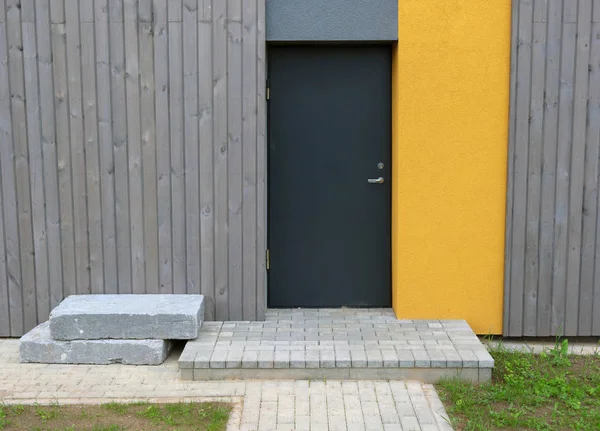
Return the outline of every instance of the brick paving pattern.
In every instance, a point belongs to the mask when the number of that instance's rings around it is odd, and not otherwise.
[[[183,400],[222,400],[234,403],[235,407],[228,430],[397,430],[448,431],[452,429],[447,422],[444,409],[433,387],[419,382],[387,381],[305,381],[261,381],[257,380],[231,381],[186,382],[179,379],[177,361],[181,350],[175,350],[164,364],[157,366],[19,364],[17,339],[0,339],[0,403],[92,403],[146,399],[154,401],[172,402]]]
[[[470,380],[489,380],[494,361],[465,320],[397,320],[391,309],[294,309],[289,310],[268,310],[265,322],[205,322],[197,339],[188,342],[180,360],[183,379],[202,378],[211,376],[205,369],[213,369],[216,376],[244,377],[243,373],[222,371],[230,369],[259,369],[258,375],[263,375],[265,369],[296,369],[289,372],[291,377],[297,375],[313,378],[337,377],[334,372],[327,373],[322,369],[368,369],[356,371],[356,375],[389,377],[393,375],[393,369],[477,369],[483,371],[470,370],[475,377]],[[384,369],[377,373],[367,373],[371,369]],[[430,379],[434,380],[441,374],[437,373]],[[300,370],[321,369],[313,372]]]

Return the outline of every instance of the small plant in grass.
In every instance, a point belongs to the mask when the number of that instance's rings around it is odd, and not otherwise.
[[[126,428],[115,425],[102,426],[98,425],[93,428],[92,431],[124,431],[127,429]]]
[[[556,338],[554,347],[549,351],[549,355],[554,359],[552,361],[554,365],[561,366],[570,366],[571,364],[568,355],[569,346],[567,338],[561,340],[561,336],[557,336]]]
[[[146,409],[139,413],[139,415],[144,417],[150,420],[154,424],[163,423],[167,425],[175,425],[176,421],[174,420],[172,415],[164,411],[159,406],[151,405],[146,408]]]
[[[101,405],[102,407],[103,408],[109,411],[121,414],[123,414],[127,413],[130,404],[124,404],[113,402],[109,402],[111,403],[106,403]]]
[[[165,409],[169,414],[174,415],[180,416],[187,417],[191,414],[192,410],[192,403],[186,403],[180,402],[182,403],[178,403],[165,405]]]
[[[38,405],[18,406],[7,406],[0,404],[1,431],[25,430],[34,431],[147,431],[151,430],[170,431],[195,431],[200,430],[225,431],[231,409],[228,404],[206,403],[153,404],[145,402],[141,403],[123,405],[112,403],[101,405],[90,405],[42,406]]]
[[[0,430],[2,430],[6,428],[10,423],[7,418],[7,416],[3,405],[0,405]]]
[[[445,380],[437,386],[454,426],[462,431],[517,431],[525,430],[548,431],[600,431],[600,357],[594,355],[573,357],[568,354],[569,346],[567,341],[561,338],[557,338],[554,348],[539,355],[510,351],[500,345],[490,351],[495,360],[496,367],[493,372],[492,382],[479,385],[474,385],[460,380]]]
[[[22,414],[25,410],[25,407],[22,405],[12,405],[10,409],[13,414],[17,416]]]
[[[55,406],[45,407],[37,406],[35,412],[38,417],[44,422],[57,418],[59,414],[59,409]]]

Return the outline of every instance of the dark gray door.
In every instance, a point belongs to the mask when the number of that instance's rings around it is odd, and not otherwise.
[[[379,45],[359,46],[271,46],[268,52],[270,97],[269,104],[269,239],[270,259],[269,282],[269,307],[286,307],[390,306],[391,301],[390,234],[391,202],[391,52],[390,47]]]

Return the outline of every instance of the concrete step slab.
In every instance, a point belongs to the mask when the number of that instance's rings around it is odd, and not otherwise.
[[[200,295],[172,295],[150,294],[146,295],[127,294],[123,295],[74,295],[66,298],[50,314],[50,330],[52,338],[56,340],[128,339],[195,339],[202,324],[204,311],[204,297]]]
[[[308,310],[304,318],[301,310],[269,310],[266,322],[206,322],[201,330],[198,338],[187,343],[179,361],[182,380],[238,379],[254,378],[263,379],[413,379],[433,383],[444,377],[456,377],[476,382],[489,381],[494,362],[487,350],[464,320],[397,320],[391,310],[340,310],[328,312],[324,310]]]
[[[20,341],[20,362],[25,363],[73,364],[93,364],[104,365],[116,363],[134,365],[158,365],[163,363],[172,347],[172,343],[167,340],[89,340],[59,341],[51,338],[49,323],[45,322],[24,335]]]

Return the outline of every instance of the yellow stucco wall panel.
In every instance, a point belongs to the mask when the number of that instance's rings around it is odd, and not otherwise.
[[[504,245],[509,93],[510,34],[511,0],[401,0],[399,4],[399,41],[394,53],[393,88],[393,306],[399,318],[447,318],[466,319],[476,332],[500,334],[502,330]]]

